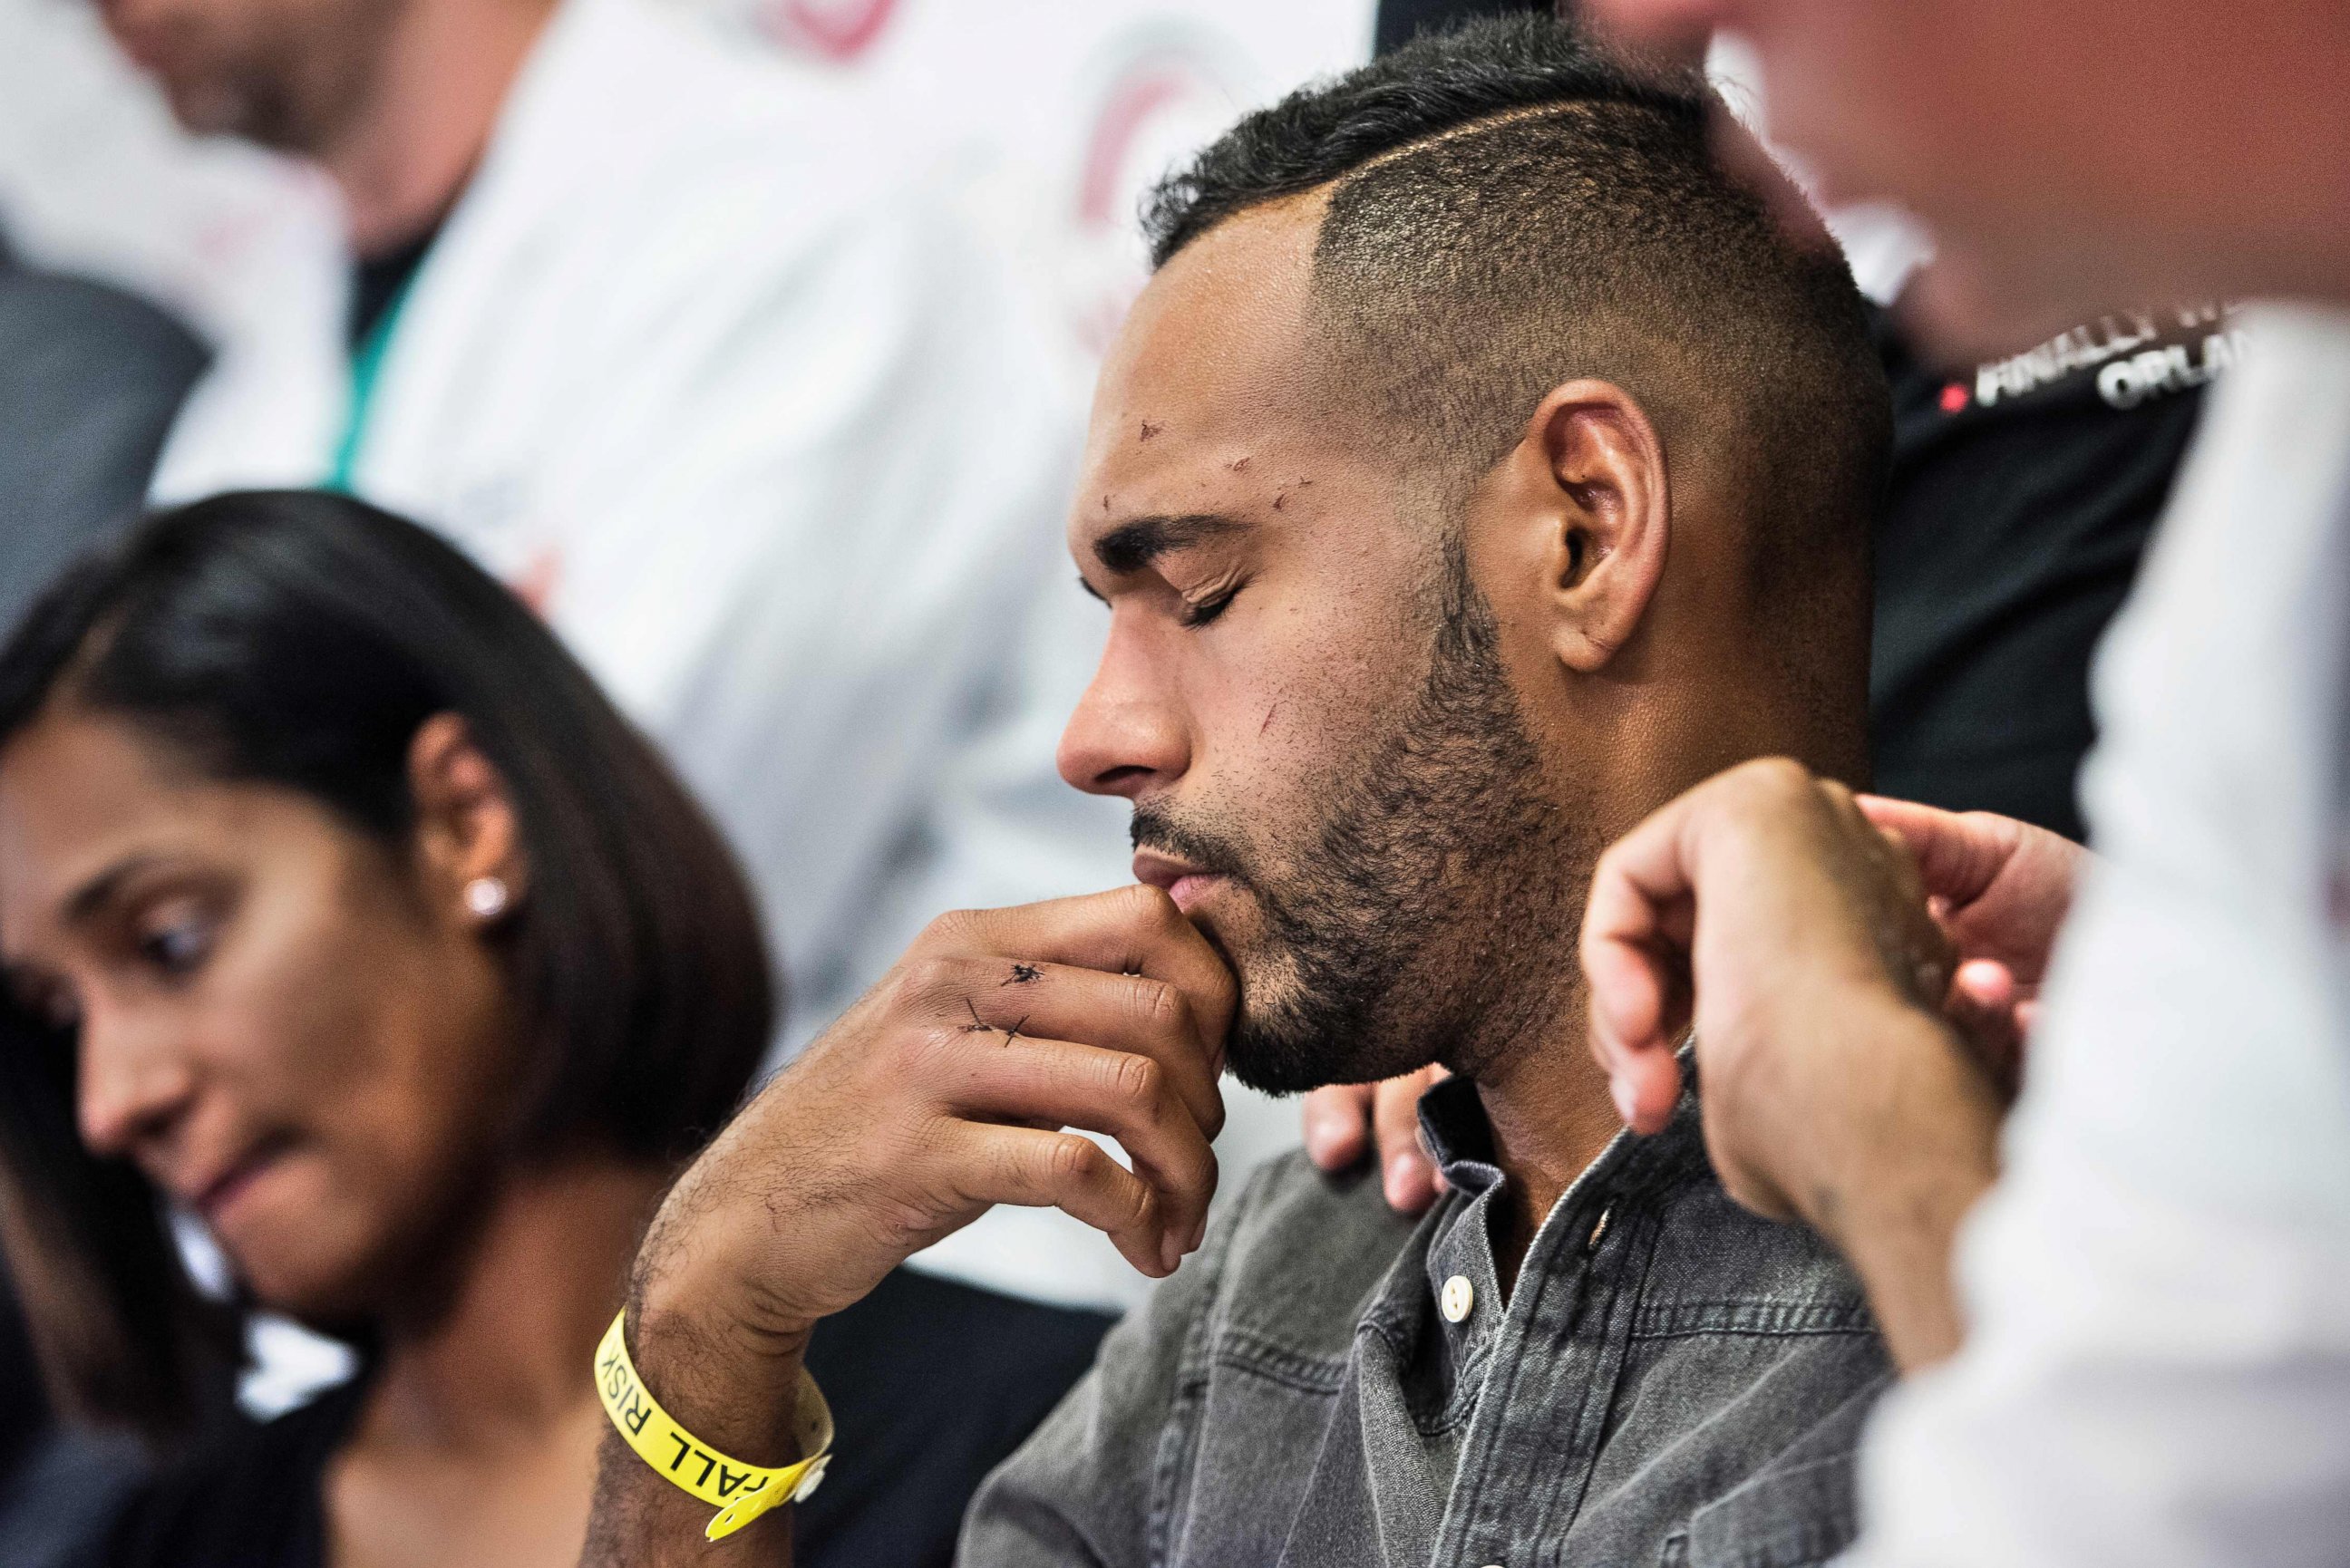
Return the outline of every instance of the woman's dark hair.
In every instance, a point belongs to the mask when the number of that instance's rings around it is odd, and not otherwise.
[[[528,1049],[510,1137],[518,1158],[588,1144],[635,1160],[678,1161],[717,1127],[738,1101],[768,1040],[775,1000],[752,895],[719,834],[654,751],[531,610],[455,549],[422,528],[360,502],[321,492],[230,493],[151,517],[122,542],[72,566],[36,605],[0,656],[0,748],[57,707],[117,718],[215,778],[299,790],[383,845],[405,848],[413,823],[407,768],[411,742],[429,717],[453,712],[502,777],[527,860],[527,894],[497,933]],[[0,1231],[54,1397],[83,1418],[126,1423],[161,1438],[186,1429],[234,1352],[231,1317],[187,1281],[153,1189],[126,1164],[91,1157],[75,1132],[76,1041],[0,1002]]]

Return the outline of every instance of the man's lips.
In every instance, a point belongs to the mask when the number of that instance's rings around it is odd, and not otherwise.
[[[1222,876],[1155,851],[1146,849],[1138,851],[1132,860],[1132,872],[1139,881],[1164,889],[1186,915]]]

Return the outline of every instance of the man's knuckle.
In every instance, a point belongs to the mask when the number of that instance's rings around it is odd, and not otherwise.
[[[940,979],[938,960],[919,956],[902,962],[892,974],[889,982],[889,1012],[899,1016],[924,1012],[933,1004]]]
[[[1147,1110],[1156,1106],[1163,1093],[1165,1074],[1159,1064],[1149,1057],[1128,1054],[1119,1056],[1110,1068],[1113,1092],[1123,1104],[1135,1110]]]
[[[1206,987],[1208,1000],[1217,1012],[1228,1019],[1237,1009],[1240,998],[1237,978],[1218,962],[1210,974]]]
[[[955,1054],[961,1043],[960,1032],[947,1024],[932,1023],[899,1029],[889,1036],[889,1051],[891,1075],[900,1085],[923,1082],[943,1068]]]
[[[1125,1192],[1130,1225],[1138,1229],[1149,1227],[1153,1221],[1159,1206],[1158,1195],[1149,1185],[1138,1179],[1131,1179],[1126,1184]]]
[[[1053,1136],[1045,1155],[1047,1171],[1056,1183],[1082,1183],[1094,1176],[1107,1158],[1092,1141],[1076,1133],[1062,1132]]]
[[[1743,791],[1766,797],[1774,798],[1809,793],[1814,784],[1814,776],[1800,763],[1783,755],[1752,759],[1733,770],[1729,778]]]
[[[1156,935],[1166,933],[1185,923],[1180,909],[1165,890],[1155,886],[1137,883],[1128,889],[1127,914],[1145,933]]]
[[[979,919],[980,912],[971,909],[956,909],[939,914],[926,925],[916,945],[920,947],[952,947],[968,938]]]
[[[1162,981],[1145,979],[1137,981],[1130,993],[1141,1024],[1155,1032],[1183,1032],[1191,1023],[1188,1000],[1176,986]]]

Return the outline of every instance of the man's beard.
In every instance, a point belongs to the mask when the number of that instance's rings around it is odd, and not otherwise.
[[[1396,727],[1332,787],[1320,826],[1277,883],[1256,866],[1242,835],[1148,802],[1134,813],[1132,839],[1227,877],[1251,893],[1264,919],[1267,953],[1229,955],[1241,969],[1242,1002],[1227,1043],[1227,1062],[1241,1083],[1275,1094],[1393,1076],[1438,1060],[1475,1074],[1554,1016],[1572,981],[1590,827],[1545,794],[1541,762],[1499,658],[1499,627],[1455,550],[1448,550],[1448,595],[1425,681]]]

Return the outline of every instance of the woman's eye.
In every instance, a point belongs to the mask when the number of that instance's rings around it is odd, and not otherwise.
[[[212,941],[212,925],[209,919],[191,912],[151,929],[140,936],[138,948],[143,959],[164,974],[176,978],[192,971],[208,954]]]
[[[1186,600],[1180,614],[1180,624],[1188,628],[1200,628],[1211,623],[1223,614],[1238,596],[1245,583],[1235,582],[1213,591],[1198,600]]]

